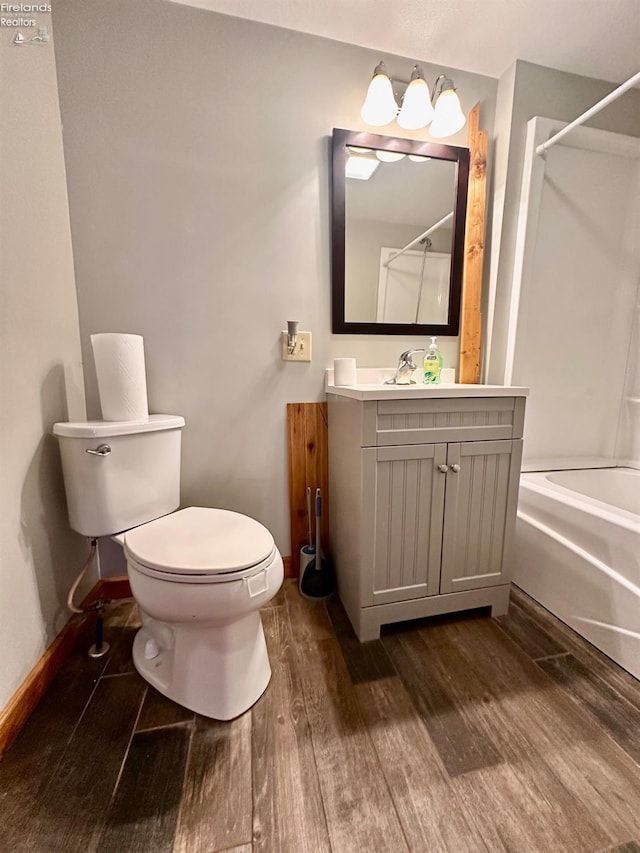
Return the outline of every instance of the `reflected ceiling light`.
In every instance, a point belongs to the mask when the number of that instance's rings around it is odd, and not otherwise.
[[[384,150],[376,150],[376,156],[380,161],[385,162],[395,162],[400,160],[407,156],[406,154],[399,152],[390,151]]]
[[[436,81],[436,86],[440,81],[440,93],[436,102],[433,119],[430,130],[430,135],[435,138],[443,138],[453,135],[463,127],[466,121],[452,79],[443,76]]]
[[[402,105],[397,118],[398,125],[404,129],[414,130],[427,126],[432,120],[434,111],[432,105],[428,86],[426,82],[421,68],[416,64],[413,69],[410,82],[402,98]]]
[[[366,156],[354,156],[352,155],[347,158],[345,169],[345,174],[346,178],[362,180],[368,180],[380,164],[379,160],[374,157]]]
[[[411,161],[418,163],[422,163],[430,161],[431,159],[430,157],[426,157],[421,155],[409,154],[408,156]]]
[[[439,75],[430,94],[420,65],[414,65],[410,82],[396,80],[388,76],[384,62],[380,62],[376,67],[360,114],[362,119],[366,124],[377,127],[389,124],[395,117],[399,126],[406,130],[418,130],[431,124],[430,135],[435,138],[443,138],[454,134],[462,128],[466,121],[452,80],[444,75]],[[393,91],[393,84],[406,87],[402,99],[402,108],[398,111],[398,103]]]
[[[361,110],[361,117],[365,123],[374,126],[382,126],[388,124],[397,116],[397,104],[394,97],[391,80],[387,74],[384,62],[381,61],[376,67],[368,89],[366,98]]]

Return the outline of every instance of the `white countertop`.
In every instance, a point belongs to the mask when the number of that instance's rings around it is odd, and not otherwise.
[[[385,380],[395,375],[395,368],[358,368],[357,373],[357,383],[352,385],[337,386],[333,384],[333,369],[326,369],[325,389],[327,393],[363,401],[374,400],[429,398],[490,397],[508,396],[528,396],[529,389],[521,386],[486,385],[476,384],[457,384],[459,383],[427,385],[417,382],[413,385],[386,385]],[[418,370],[415,375],[421,376]]]

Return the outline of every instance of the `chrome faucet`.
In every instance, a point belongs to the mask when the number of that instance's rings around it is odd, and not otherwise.
[[[395,377],[386,380],[385,384],[405,385],[416,384],[411,378],[412,374],[417,368],[412,359],[413,355],[421,352],[425,352],[424,348],[407,350],[400,355]]]

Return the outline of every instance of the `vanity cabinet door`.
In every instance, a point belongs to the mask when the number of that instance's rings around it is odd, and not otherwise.
[[[370,448],[363,449],[363,490],[365,529],[370,533],[371,539],[366,548],[365,571],[371,571],[371,583],[362,584],[367,605],[385,604],[434,595],[439,592],[439,583],[446,474],[446,443],[437,444]]]
[[[452,443],[447,446],[447,472],[440,593],[457,592],[503,584],[509,581],[502,568],[508,564],[504,559],[505,549],[509,547],[515,521],[518,481],[522,448],[522,440]]]

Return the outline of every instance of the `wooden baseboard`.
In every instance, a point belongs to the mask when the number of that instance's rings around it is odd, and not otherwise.
[[[0,759],[25,724],[70,653],[89,614],[76,614],[69,620],[47,649],[0,714]],[[106,601],[132,597],[128,576],[117,576],[99,580],[82,602],[82,607],[86,607],[101,599]],[[291,557],[283,557],[285,577],[294,577]]]
[[[86,607],[95,602],[101,599],[107,601],[132,597],[130,584],[128,576],[121,576],[109,577],[99,580],[84,600],[81,606]]]
[[[85,621],[89,618],[88,614],[73,615],[41,657],[0,714],[0,759],[24,725],[72,650]],[[100,599],[108,600],[131,597],[131,591],[128,576],[100,579],[81,603],[84,608]]]
[[[48,648],[0,714],[0,758],[22,728],[73,648],[80,631],[88,617],[84,615],[75,615],[67,623]]]
[[[284,578],[290,578],[296,577],[299,575],[295,570],[291,556],[283,556],[284,572]]]

